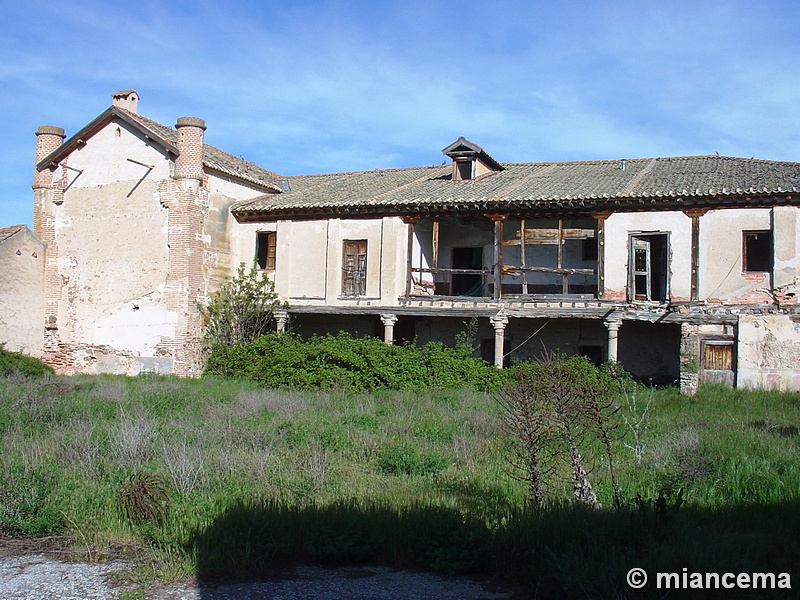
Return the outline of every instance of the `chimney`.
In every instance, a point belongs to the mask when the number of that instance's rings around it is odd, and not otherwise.
[[[124,109],[137,115],[138,105],[138,100],[139,98],[136,90],[130,89],[122,90],[112,94],[113,106]]]
[[[43,125],[36,130],[37,140],[35,162],[37,164],[50,154],[60,147],[65,137],[64,129],[60,127]],[[50,188],[52,184],[52,170],[46,168],[41,170],[35,169],[33,189],[46,188]]]
[[[182,188],[197,191],[203,178],[203,154],[205,123],[203,119],[192,117],[179,117],[176,124],[178,156],[175,161],[175,170],[174,177]]]

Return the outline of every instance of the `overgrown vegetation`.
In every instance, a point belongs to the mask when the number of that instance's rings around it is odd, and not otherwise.
[[[38,359],[21,353],[9,351],[5,349],[3,344],[0,342],[0,375],[7,375],[11,373],[17,372],[27,376],[36,377],[47,375],[53,373],[53,369]]]
[[[587,436],[580,454],[601,509],[566,500],[574,495],[569,461],[561,463],[538,510],[530,509],[528,484],[508,475],[505,458],[516,442],[501,426],[504,412],[493,393],[438,387],[423,392],[382,390],[363,394],[343,388],[309,391],[265,389],[252,382],[208,376],[198,381],[156,376],[30,377],[15,373],[0,378],[0,534],[38,536],[73,535],[87,556],[97,557],[109,549],[139,547],[149,566],[136,575],[163,579],[190,575],[236,577],[267,575],[282,561],[371,562],[492,576],[530,586],[538,598],[657,598],[662,590],[628,588],[624,575],[635,566],[654,572],[788,572],[798,577],[797,539],[800,529],[800,395],[702,388],[696,398],[681,397],[675,389],[655,390],[637,439],[626,425],[611,432],[622,507],[613,509],[615,495],[601,435]],[[552,440],[541,447],[545,456],[567,446],[554,427]],[[625,444],[641,448],[639,459]],[[759,590],[758,597],[770,597],[772,590]]]
[[[389,345],[376,338],[357,338],[343,332],[337,335],[313,336],[306,341],[291,333],[268,333],[249,343],[230,346],[220,344],[214,345],[206,370],[210,374],[250,379],[265,387],[307,390],[316,389],[346,389],[352,392],[372,391],[381,389],[426,391],[430,389],[469,388],[480,390],[498,389],[503,375],[483,360],[472,357],[472,348],[462,345],[451,347],[433,342],[419,348],[411,344]]]

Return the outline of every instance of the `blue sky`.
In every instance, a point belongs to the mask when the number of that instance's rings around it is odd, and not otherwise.
[[[173,0],[169,2],[84,0],[75,2],[41,0],[35,3],[5,1],[0,26],[0,226],[32,222],[32,178],[36,128],[42,124],[62,126],[70,136],[110,105],[112,92],[133,87],[140,93],[139,113],[171,126],[179,116],[200,116],[207,122],[206,142],[284,175],[437,164],[445,160],[439,151],[461,135],[479,144],[499,161],[543,161],[713,154],[800,161],[800,3],[793,1],[518,1],[236,1]]]

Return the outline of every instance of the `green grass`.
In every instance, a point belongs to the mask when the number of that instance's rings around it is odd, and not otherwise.
[[[650,571],[789,572],[800,586],[800,395],[704,388],[692,399],[673,390],[636,390],[638,411],[649,401],[648,418],[639,426],[640,464],[635,463],[633,431],[622,423],[616,431],[616,454],[624,496],[631,503],[622,511],[581,509],[568,503],[569,481],[553,483],[548,507],[535,513],[526,506],[526,486],[508,474],[497,404],[489,393],[438,389],[427,392],[278,391],[258,388],[254,383],[214,377],[192,380],[150,376],[131,378],[110,376],[28,377],[14,372],[0,378],[0,536],[70,535],[91,556],[136,547],[143,566],[138,574],[144,583],[192,574],[213,577],[249,577],[267,574],[286,561],[377,563],[492,576],[530,587],[541,598],[659,598],[657,589],[634,592],[624,583],[627,570],[637,565]],[[129,522],[119,502],[120,489],[136,473],[146,473],[165,483],[169,498],[163,522]],[[603,506],[612,507],[613,491],[598,457],[592,479]],[[659,493],[672,503],[680,490],[685,503],[677,508],[657,505]],[[630,411],[622,395],[622,411]]]

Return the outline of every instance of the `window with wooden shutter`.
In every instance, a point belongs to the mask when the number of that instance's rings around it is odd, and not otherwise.
[[[274,270],[276,262],[276,232],[258,232],[256,243],[256,259],[259,269],[264,270]]]
[[[366,294],[367,247],[367,240],[345,240],[343,248],[343,272],[342,295],[351,297],[356,296],[362,296]]]

